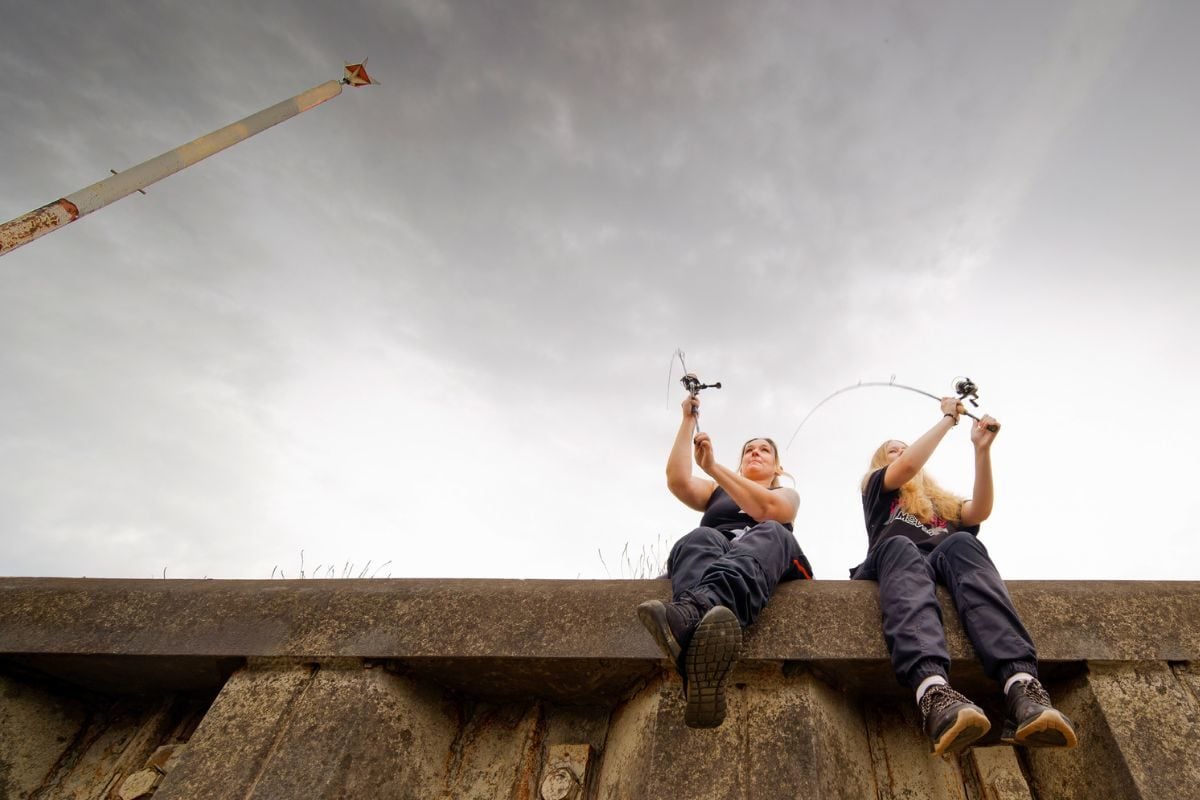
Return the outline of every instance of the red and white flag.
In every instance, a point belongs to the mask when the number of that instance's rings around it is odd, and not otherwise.
[[[361,63],[346,64],[344,68],[344,75],[342,83],[355,87],[366,85],[379,85],[379,81],[375,80],[369,76],[365,68],[367,60],[365,57]]]

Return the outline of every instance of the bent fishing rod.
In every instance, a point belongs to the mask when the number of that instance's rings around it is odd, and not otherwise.
[[[847,392],[868,387],[882,387],[906,390],[940,402],[942,398],[935,394],[913,386],[897,383],[894,374],[889,381],[861,381],[834,391],[819,402],[806,414],[789,439],[784,449],[789,449],[802,428],[819,409],[832,399]],[[692,398],[696,398],[701,390],[711,388],[720,389],[722,385],[719,381],[712,384],[705,384],[693,373],[688,371],[683,351],[677,348],[672,356],[669,368],[667,389],[669,406],[672,381],[676,360],[684,373],[679,381]],[[959,376],[952,382],[954,395],[958,397],[961,406],[963,401],[969,402],[973,408],[978,408],[979,386],[968,377]],[[977,422],[982,422],[981,417],[974,414],[963,406],[962,413]],[[693,410],[695,421],[695,434],[700,433],[697,410]],[[1000,426],[990,422],[986,427],[991,432],[997,432]]]
[[[801,421],[788,441],[784,449],[789,449],[806,422],[826,403],[839,395],[853,390],[870,387],[887,387],[906,390],[940,401],[941,397],[925,390],[896,382],[894,376],[888,381],[861,381],[839,389],[827,396],[814,406]],[[958,377],[953,381],[954,392],[960,401],[965,400],[978,409],[978,386],[969,377]],[[964,405],[962,413],[980,423],[981,418],[967,410]],[[991,432],[998,431],[999,425],[990,422],[986,428]]]

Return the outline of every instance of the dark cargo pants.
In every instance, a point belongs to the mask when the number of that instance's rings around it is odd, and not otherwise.
[[[889,537],[874,548],[852,577],[857,580],[878,580],[883,620],[883,633],[898,681],[915,689],[925,678],[936,674],[947,678],[950,662],[935,584],[940,583],[950,590],[963,627],[977,652],[986,675],[1001,682],[1019,671],[1037,676],[1035,645],[1015,610],[1007,590],[982,543],[971,533],[954,532],[930,552],[922,552],[911,539],[900,536]]]
[[[743,628],[753,623],[780,581],[812,577],[811,567],[792,533],[779,522],[767,521],[754,526],[736,540],[732,540],[719,530],[703,527],[694,530],[676,542],[668,559],[668,577],[672,579],[673,599],[693,602],[703,613],[717,605],[722,605],[734,612]]]

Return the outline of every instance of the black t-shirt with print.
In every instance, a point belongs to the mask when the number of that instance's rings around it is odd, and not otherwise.
[[[863,509],[869,541],[868,552],[884,540],[893,536],[904,536],[915,542],[922,551],[931,551],[949,535],[958,531],[965,531],[977,536],[980,526],[963,526],[943,520],[935,515],[929,524],[922,523],[919,519],[900,508],[899,489],[888,491],[884,488],[885,466],[870,475],[863,493]]]
[[[721,487],[717,486],[709,499],[703,516],[700,522],[700,527],[714,528],[730,536],[758,523],[739,507],[729,494]],[[786,522],[784,526],[788,531],[793,531],[793,526]]]

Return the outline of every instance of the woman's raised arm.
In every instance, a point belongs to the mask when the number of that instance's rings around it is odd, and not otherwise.
[[[964,410],[957,397],[948,397],[941,400],[942,418],[924,434],[906,448],[899,458],[888,465],[884,478],[884,490],[894,491],[916,476],[922,469],[948,431],[957,424],[959,415]]]
[[[692,467],[692,440],[695,427],[695,418],[699,410],[699,398],[688,395],[682,403],[683,416],[668,459],[666,470],[668,488],[673,495],[690,508],[703,512],[717,485],[713,482],[694,477]]]
[[[990,455],[990,448],[1000,427],[994,418],[986,415],[972,427],[971,440],[975,448],[975,478],[972,497],[963,504],[961,518],[962,525],[979,525],[990,516],[993,506],[994,496]],[[995,430],[988,430],[989,425],[993,426]]]

